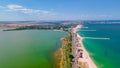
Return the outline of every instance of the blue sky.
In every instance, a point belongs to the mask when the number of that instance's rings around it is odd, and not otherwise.
[[[0,0],[0,21],[18,21],[35,20],[103,20],[116,19],[120,19],[120,0]]]

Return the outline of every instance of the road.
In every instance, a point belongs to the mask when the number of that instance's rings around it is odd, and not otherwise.
[[[73,34],[72,35],[72,54],[74,57],[73,61],[75,62],[72,62],[72,68],[78,68],[77,60],[78,61],[76,54],[77,56],[76,50],[77,46],[76,48],[76,39],[75,34],[77,33]]]

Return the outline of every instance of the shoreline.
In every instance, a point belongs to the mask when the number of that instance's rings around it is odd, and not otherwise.
[[[82,25],[77,25],[76,27],[72,29],[73,41],[73,46],[72,44],[73,48],[73,55],[75,58],[73,63],[73,67],[71,68],[80,68],[78,67],[87,68],[97,68],[96,64],[94,62],[85,48],[82,41],[83,41],[83,38],[77,33],[78,29],[82,28]],[[74,42],[75,42],[75,43],[74,44]],[[76,43],[77,43],[77,44],[76,45]],[[74,53],[75,53],[75,54],[74,55]]]
[[[89,51],[88,53],[84,46],[82,40],[83,42],[84,37],[83,39],[77,32],[78,30],[82,28],[82,25],[77,25],[77,26],[71,29],[70,32],[72,37],[71,44],[71,48],[72,50],[71,55],[75,58],[71,59],[71,62],[70,59],[71,58],[64,57],[66,56],[70,56],[66,54],[69,54],[67,53],[71,54],[70,53],[71,52],[66,52],[67,49],[69,49],[69,47],[67,48],[63,48],[69,46],[68,43],[69,43],[67,37],[62,37],[61,39],[62,45],[60,46],[63,46],[56,51],[59,51],[55,54],[59,56],[56,57],[58,61],[57,65],[59,66],[56,68],[63,68],[71,65],[68,64],[67,66],[66,61],[69,61],[69,63],[73,63],[72,64],[71,68],[98,68],[90,56]],[[68,37],[70,36],[69,34]],[[65,46],[66,45],[68,46]]]
[[[88,68],[97,68],[97,67],[92,58],[91,58],[89,53],[85,48],[82,42],[83,40],[83,39],[77,32],[78,37],[82,39],[81,42],[81,47],[82,45],[84,52],[85,50],[86,57],[86,59],[87,57],[86,62],[88,62],[88,64],[90,67]]]
[[[55,60],[54,68],[62,68],[62,63],[63,53],[62,48],[60,48],[56,50],[54,54],[54,62]]]
[[[63,37],[59,40],[61,40],[61,48],[58,49],[55,53],[55,57],[56,63],[55,68],[71,68],[72,66],[72,53],[71,55],[72,50],[71,47],[72,47],[71,43],[72,45],[71,41],[73,41],[69,38],[71,38],[71,35],[69,35],[69,32],[67,37]]]

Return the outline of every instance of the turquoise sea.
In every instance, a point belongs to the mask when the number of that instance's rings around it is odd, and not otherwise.
[[[120,24],[85,24],[83,25],[89,28],[83,28],[80,30],[95,30],[93,31],[78,31],[79,34],[83,37],[95,37],[106,38],[110,38],[110,40],[100,39],[102,40],[98,39],[84,39],[83,42],[84,45],[87,50],[90,54],[91,58],[92,58],[99,68],[120,68]]]
[[[54,64],[53,58],[53,54],[60,46],[60,38],[66,36],[67,34],[68,33],[58,31],[44,30],[31,30],[15,31],[9,31],[3,32],[1,28],[0,30],[0,68],[53,68]]]

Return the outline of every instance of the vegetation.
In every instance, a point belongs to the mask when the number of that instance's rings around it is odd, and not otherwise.
[[[72,66],[72,56],[71,58],[72,52],[72,43],[71,34],[69,32],[68,35],[69,33],[68,37],[63,38],[62,41],[62,45],[63,57],[63,61],[62,62],[63,68],[71,68]]]
[[[62,48],[61,48],[57,51],[56,52],[56,68],[71,68],[72,66],[72,60],[74,57],[72,55],[72,36],[70,32],[68,32],[68,36],[61,39],[62,43]]]
[[[72,56],[71,52],[72,54],[72,41],[71,37],[72,39],[71,33],[68,32],[68,37],[63,38],[62,40],[62,44],[63,56],[63,61],[62,62],[63,68],[71,68],[72,66],[72,59],[71,54]]]

